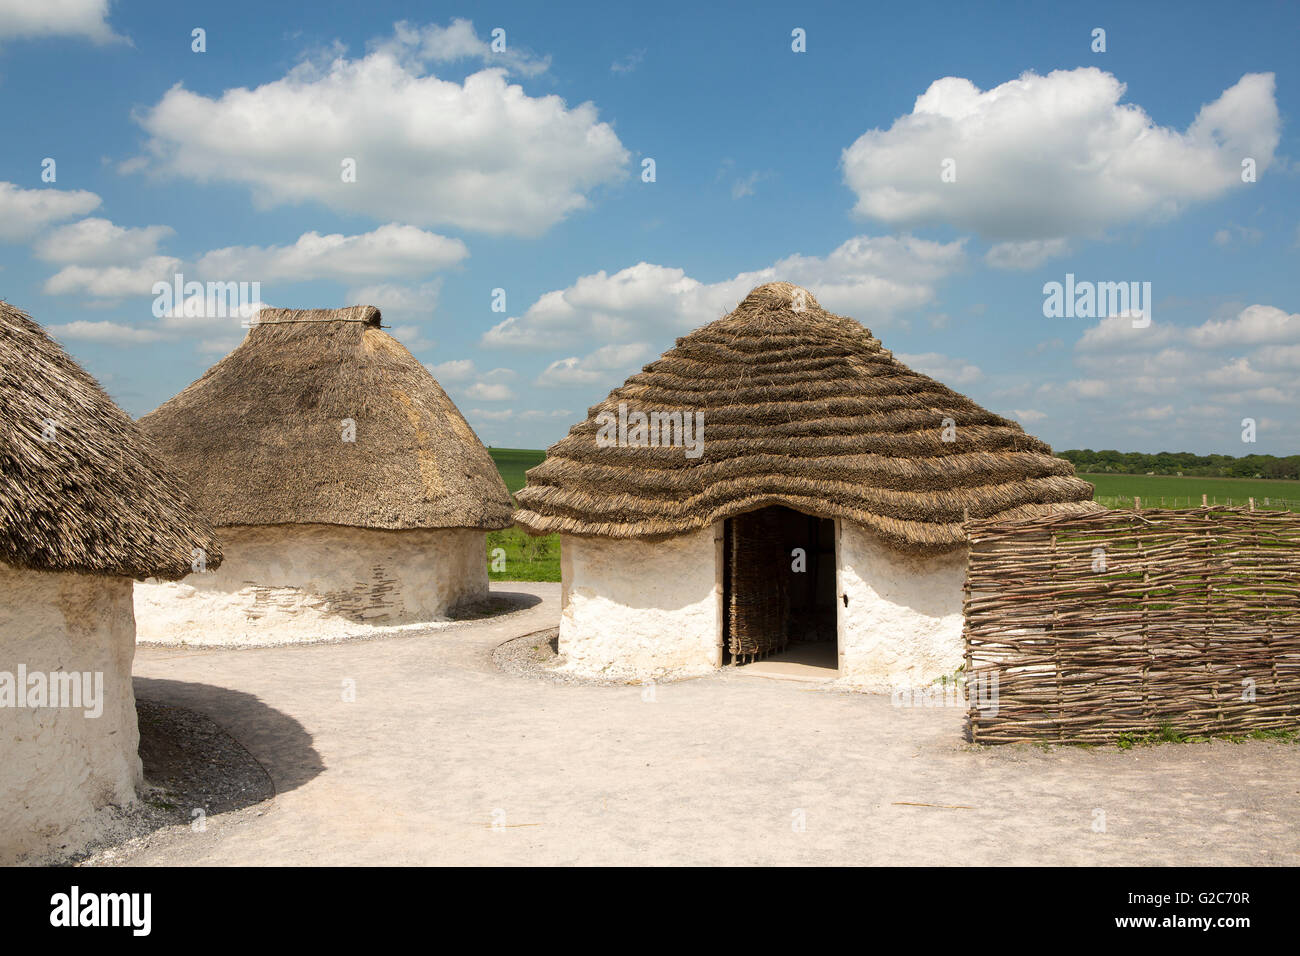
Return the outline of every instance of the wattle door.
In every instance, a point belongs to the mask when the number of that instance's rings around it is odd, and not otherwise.
[[[727,631],[728,649],[735,663],[746,663],[786,647],[789,611],[785,569],[788,558],[785,553],[780,515],[774,509],[761,509],[736,516],[728,521],[725,544],[727,564],[726,579],[728,610]]]

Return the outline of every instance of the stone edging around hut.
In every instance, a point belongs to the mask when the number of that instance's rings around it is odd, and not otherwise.
[[[557,683],[599,686],[633,686],[651,682],[615,676],[603,677],[588,676],[565,669],[566,658],[558,652],[559,627],[552,627],[507,640],[492,650],[491,661],[497,669],[513,677],[546,680]],[[659,678],[655,683],[666,683],[687,678]]]
[[[492,665],[509,676],[547,680],[558,683],[573,684],[622,685],[629,682],[618,680],[605,680],[582,676],[563,670],[564,658],[558,654],[559,627],[551,627],[509,639],[493,649],[491,655]]]

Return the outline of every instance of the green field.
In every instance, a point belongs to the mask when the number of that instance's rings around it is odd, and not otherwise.
[[[487,533],[487,554],[490,579],[496,581],[560,581],[560,537],[554,534],[538,536],[531,535],[521,528],[515,526]],[[504,554],[496,553],[499,548]]]
[[[518,526],[491,532],[486,536],[490,579],[494,581],[560,581],[560,543],[558,535],[532,536]],[[537,450],[492,448],[488,450],[512,496],[525,485],[525,471],[545,460],[545,451]],[[499,547],[505,555],[493,553]]]
[[[1300,481],[1283,480],[1108,474],[1085,474],[1078,477],[1095,484],[1094,500],[1105,506],[1115,508],[1132,508],[1134,496],[1140,497],[1143,508],[1174,508],[1201,507],[1202,495],[1208,496],[1208,504],[1245,506],[1251,497],[1255,498],[1257,508],[1286,509],[1300,512]]]
[[[489,452],[495,463],[509,491],[512,495],[524,487],[526,471],[544,460],[546,455],[545,451],[538,450],[490,448]]]

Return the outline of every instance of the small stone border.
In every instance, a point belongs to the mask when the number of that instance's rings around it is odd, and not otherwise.
[[[503,672],[515,677],[546,680],[563,684],[589,684],[594,683],[612,685],[620,682],[594,680],[556,669],[565,662],[558,652],[559,627],[552,627],[509,639],[493,649],[491,657],[493,665]]]
[[[589,677],[562,670],[566,658],[558,653],[559,627],[551,627],[508,640],[495,648],[492,653],[492,662],[498,669],[511,676],[549,681],[558,684],[608,686],[635,686],[637,682],[627,680]]]

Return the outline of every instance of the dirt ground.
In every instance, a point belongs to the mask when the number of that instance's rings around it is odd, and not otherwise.
[[[135,864],[1182,864],[1300,864],[1300,745],[1268,741],[1105,748],[973,747],[963,742],[961,710],[895,708],[888,697],[847,693],[800,682],[757,678],[738,671],[654,687],[589,685],[531,678],[493,666],[493,650],[511,638],[555,626],[559,585],[506,583],[493,590],[534,595],[542,600],[526,611],[431,633],[327,645],[235,650],[140,647],[134,668],[138,695],[209,716],[265,768],[277,792],[270,800],[209,815],[205,832],[175,826],[99,862]]]

